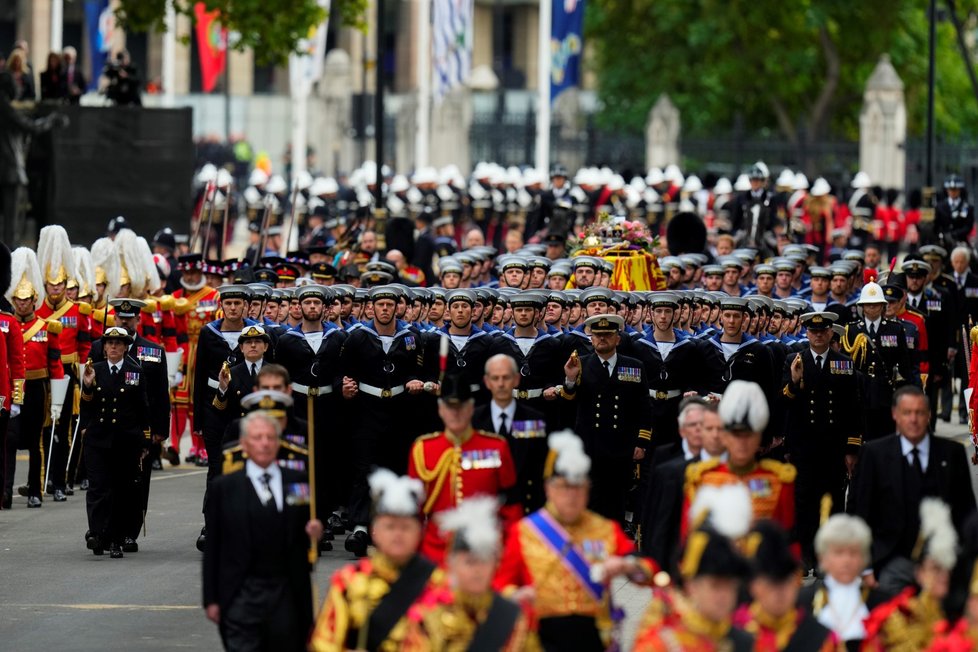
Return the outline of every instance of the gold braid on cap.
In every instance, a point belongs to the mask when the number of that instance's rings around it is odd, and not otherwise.
[[[697,573],[704,553],[710,539],[708,534],[702,531],[694,531],[689,537],[680,564],[680,572],[683,577],[688,579],[694,577]]]

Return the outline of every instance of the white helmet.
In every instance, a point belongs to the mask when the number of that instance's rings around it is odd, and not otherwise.
[[[809,187],[809,182],[807,176],[801,172],[797,172],[794,176],[791,186],[793,190],[807,190]]]
[[[874,282],[869,282],[863,286],[858,300],[856,305],[886,304],[887,301],[880,285]]]
[[[701,191],[703,188],[703,184],[699,177],[695,175],[691,175],[685,179],[682,189],[683,191],[693,193]]]
[[[776,186],[781,187],[792,187],[794,182],[795,176],[792,170],[786,168],[781,172],[776,181]]]
[[[869,175],[863,171],[859,171],[852,180],[851,187],[855,189],[866,189],[870,187],[871,183]]]
[[[725,177],[721,177],[721,178],[717,180],[716,184],[714,187],[713,191],[715,195],[722,195],[729,194],[733,192],[733,187],[729,179]]]
[[[737,178],[734,184],[734,191],[742,192],[750,190],[751,188],[750,180],[747,174],[740,174]]]
[[[815,197],[828,195],[830,192],[830,186],[824,178],[818,177],[811,188],[810,194]]]

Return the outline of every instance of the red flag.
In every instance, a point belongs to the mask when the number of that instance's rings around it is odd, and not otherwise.
[[[201,69],[203,92],[210,93],[215,87],[217,78],[224,72],[226,61],[227,30],[218,22],[219,12],[215,11],[207,12],[204,2],[197,2],[194,7],[196,19],[196,31],[199,57]]]

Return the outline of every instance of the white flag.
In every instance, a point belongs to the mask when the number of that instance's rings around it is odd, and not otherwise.
[[[454,87],[464,84],[468,78],[471,69],[473,0],[433,0],[433,84],[435,99],[440,100]]]
[[[293,95],[306,96],[311,92],[312,87],[319,79],[323,72],[328,24],[328,18],[314,28],[310,28],[307,38],[299,40],[298,48],[303,54],[291,54],[289,58],[289,67],[291,91]],[[328,8],[328,2],[320,0],[320,5]]]

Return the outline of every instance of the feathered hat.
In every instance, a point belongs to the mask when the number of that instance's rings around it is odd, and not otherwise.
[[[121,229],[114,240],[119,255],[121,270],[120,285],[130,284],[130,297],[137,298],[143,298],[150,287],[151,280],[155,278],[158,285],[158,275],[152,261],[152,254],[145,240],[141,241],[131,229]]]
[[[71,249],[71,244],[67,233],[61,225],[50,225],[41,229],[37,249],[37,258],[43,274],[44,281],[53,284],[57,284],[68,281],[74,269],[74,261]]]
[[[950,507],[941,500],[936,498],[924,498],[919,506],[920,524],[919,534],[912,556],[915,562],[921,563],[928,559],[947,570],[953,569],[957,558],[958,536],[952,521]]]
[[[422,503],[425,497],[424,487],[420,480],[404,476],[399,476],[387,469],[379,468],[368,477],[375,516],[384,515],[397,516],[420,517]]]
[[[95,268],[95,285],[105,284],[104,296],[97,297],[100,300],[117,296],[120,288],[120,259],[113,240],[107,237],[97,239],[93,244],[91,251],[93,261]]]
[[[96,294],[96,281],[95,266],[92,255],[86,247],[76,246],[72,250],[75,266],[73,276],[75,278],[79,288],[78,297],[90,297],[94,298]]]
[[[703,486],[697,492],[690,510],[690,520],[698,525],[688,536],[679,566],[680,574],[687,579],[701,576],[746,577],[751,569],[733,542],[748,533],[752,520],[752,507],[750,493],[744,484],[735,483],[721,486]]]
[[[723,393],[718,409],[718,413],[726,429],[733,432],[741,431],[760,432],[766,428],[769,418],[769,409],[767,399],[761,387],[754,382],[738,380],[732,380]]]
[[[151,294],[157,292],[162,286],[161,280],[154,256],[147,240],[143,237],[138,237],[136,241],[139,254],[139,259],[143,266],[143,270],[147,277],[147,283],[145,291]]]
[[[552,433],[548,439],[549,450],[544,469],[544,478],[548,479],[553,476],[561,477],[571,484],[582,484],[588,481],[591,464],[591,460],[585,452],[582,440],[572,430],[563,430]]]
[[[439,514],[437,518],[440,529],[447,534],[452,534],[451,550],[458,552],[469,552],[481,559],[496,559],[500,550],[500,529],[498,521],[499,502],[492,496],[478,496],[467,499],[456,508]]]
[[[20,247],[11,254],[11,282],[8,288],[5,288],[5,298],[11,302],[13,298],[24,299],[34,298],[35,308],[39,307],[45,296],[44,281],[35,252],[31,249],[26,247]]]

